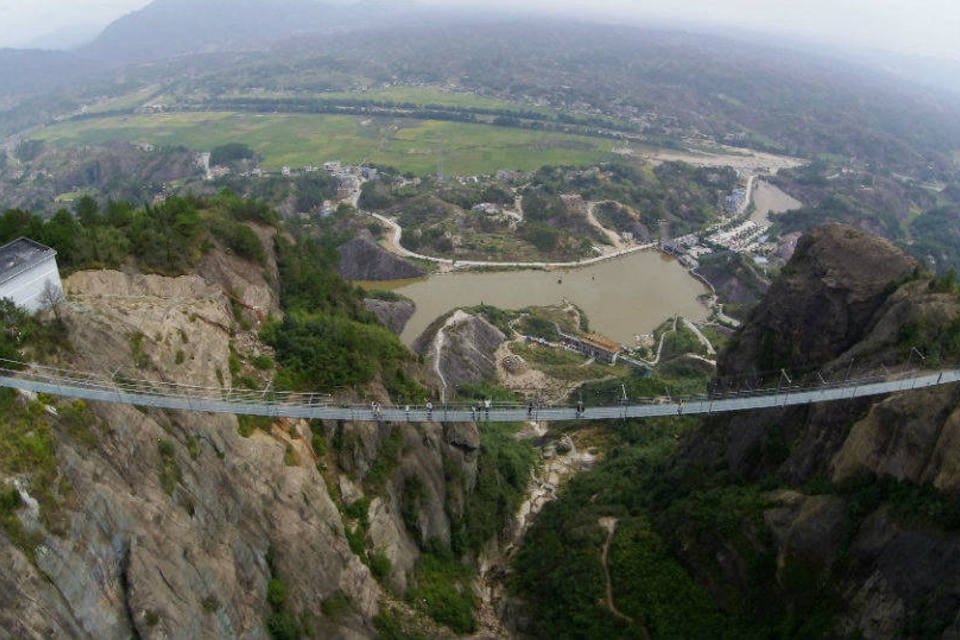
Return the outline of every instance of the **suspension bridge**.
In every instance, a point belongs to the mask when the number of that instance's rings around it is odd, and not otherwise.
[[[0,360],[0,386],[27,392],[88,401],[121,404],[148,408],[280,418],[394,422],[514,422],[529,421],[615,420],[669,416],[715,414],[841,401],[928,388],[960,382],[960,369],[918,370],[832,382],[820,378],[817,383],[760,388],[718,392],[688,397],[629,399],[624,395],[617,403],[603,406],[550,406],[495,403],[490,407],[465,404],[402,406],[381,407],[377,405],[347,406],[335,404],[329,394],[295,393],[200,387],[159,381],[133,380],[4,360]]]

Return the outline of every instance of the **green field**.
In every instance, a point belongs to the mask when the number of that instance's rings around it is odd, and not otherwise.
[[[549,115],[556,115],[557,111],[547,108],[467,93],[447,91],[433,87],[400,86],[364,91],[334,92],[321,92],[310,95],[319,99],[367,100],[377,102],[407,103],[422,107],[428,105],[438,105],[448,107],[474,109],[487,109],[511,111],[529,111]],[[254,97],[278,97],[275,92],[254,93],[242,94]]]
[[[122,116],[64,122],[36,132],[32,137],[59,145],[97,144],[117,140],[175,146],[180,145],[199,151],[207,151],[226,142],[244,142],[263,156],[265,168],[295,167],[335,160],[352,163],[367,162],[389,165],[421,175],[436,172],[442,160],[443,172],[449,175],[467,175],[491,173],[499,169],[533,170],[548,164],[578,165],[594,163],[610,157],[615,142],[606,139],[467,123],[396,118],[364,118],[352,116],[303,114],[297,115],[212,112]]]
[[[133,110],[148,101],[156,95],[159,87],[153,86],[148,86],[133,92],[97,102],[88,107],[87,113],[92,114],[98,114],[113,111]]]

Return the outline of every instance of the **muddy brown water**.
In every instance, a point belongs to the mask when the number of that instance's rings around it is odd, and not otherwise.
[[[706,318],[709,311],[699,299],[709,290],[672,258],[651,249],[581,268],[548,271],[538,270],[516,270],[489,272],[462,271],[436,274],[422,280],[361,283],[368,288],[389,288],[413,300],[417,307],[400,338],[409,346],[437,318],[456,308],[486,304],[514,310],[530,306],[544,306],[573,302],[587,314],[591,330],[628,345],[633,344],[635,335],[649,333],[675,313],[694,320]]]
[[[751,219],[758,223],[767,223],[771,221],[771,216],[804,207],[803,203],[783,191],[778,187],[763,180],[759,180],[753,195],[755,209]]]

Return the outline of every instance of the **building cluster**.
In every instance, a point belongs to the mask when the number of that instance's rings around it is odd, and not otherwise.
[[[768,264],[767,255],[776,249],[776,243],[769,241],[769,223],[744,219],[748,194],[747,188],[739,187],[723,199],[723,208],[727,215],[718,222],[704,231],[661,242],[661,250],[674,256],[688,269],[694,269],[699,266],[702,258],[718,251],[730,251],[749,255],[759,264]]]
[[[707,237],[708,242],[722,248],[738,252],[742,252],[748,249],[763,237],[767,233],[768,225],[761,225],[751,220],[747,220],[728,229],[719,231]]]
[[[735,215],[742,211],[747,201],[748,195],[746,188],[738,187],[723,199],[723,208],[728,215]]]

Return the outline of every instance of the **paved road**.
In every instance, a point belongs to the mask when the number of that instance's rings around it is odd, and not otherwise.
[[[579,417],[574,407],[551,407],[536,409],[531,413],[524,407],[495,407],[487,414],[460,407],[452,408],[436,407],[431,413],[420,407],[407,411],[402,408],[387,408],[375,413],[370,407],[345,407],[326,404],[327,397],[316,394],[276,394],[222,391],[220,397],[212,397],[213,390],[171,385],[155,385],[151,388],[138,388],[134,385],[116,386],[100,381],[85,381],[5,370],[0,377],[0,386],[51,395],[93,401],[178,410],[258,416],[316,419],[338,419],[358,421],[418,422],[467,422],[486,421],[495,422],[597,420],[722,413],[837,401],[950,384],[960,381],[960,370],[918,374],[901,379],[872,382],[852,382],[845,385],[811,388],[795,388],[718,398],[693,398],[676,402],[658,403],[651,401],[624,405],[589,407]]]
[[[390,245],[393,251],[401,256],[456,267],[486,267],[509,268],[570,268],[583,267],[631,254],[640,251],[652,249],[658,246],[655,242],[634,246],[599,256],[570,262],[508,262],[465,260],[456,260],[416,253],[405,248],[401,245],[402,235],[402,227],[393,220],[380,214],[370,213],[373,217],[387,225],[390,229]]]

